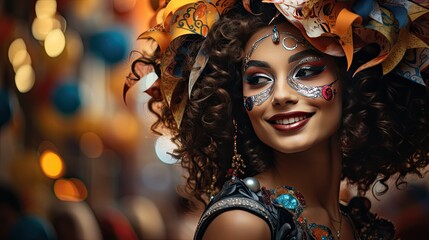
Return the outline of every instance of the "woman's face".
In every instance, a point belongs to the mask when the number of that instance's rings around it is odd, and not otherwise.
[[[341,114],[341,103],[340,84],[338,79],[337,68],[332,59],[313,50],[307,43],[297,29],[285,23],[275,27],[269,26],[262,28],[251,37],[245,48],[246,58],[243,65],[243,102],[256,134],[261,141],[276,150],[285,153],[291,153],[304,151],[331,137],[339,129]]]

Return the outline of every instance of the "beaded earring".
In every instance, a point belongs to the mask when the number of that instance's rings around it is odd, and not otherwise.
[[[216,184],[217,179],[215,174],[213,174],[212,177],[210,186],[208,190],[207,191],[208,196],[209,195],[211,201],[213,199],[216,193],[215,182]]]
[[[232,158],[231,167],[228,171],[228,176],[231,176],[233,179],[238,177],[239,174],[244,175],[244,173],[245,173],[243,169],[247,167],[246,166],[243,159],[241,158],[241,154],[238,153],[237,148],[237,132],[238,132],[237,128],[237,124],[235,120],[233,120],[234,130],[233,150],[233,154]]]

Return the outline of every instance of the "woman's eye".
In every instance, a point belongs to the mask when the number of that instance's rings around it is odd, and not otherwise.
[[[267,83],[272,81],[273,80],[269,77],[265,75],[261,75],[257,74],[255,75],[251,75],[247,76],[244,78],[245,82],[246,82],[251,85],[263,85]]]
[[[321,66],[312,66],[308,65],[306,66],[302,66],[296,69],[296,70],[293,76],[294,78],[303,79],[312,77],[317,75],[323,72],[326,68],[326,66],[325,65]]]

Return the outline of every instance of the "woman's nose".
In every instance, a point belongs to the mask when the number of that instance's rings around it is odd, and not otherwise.
[[[287,84],[286,80],[282,80],[284,81],[276,81],[274,87],[272,104],[282,106],[282,105],[293,104],[297,103],[299,99],[298,97],[298,93],[294,90]]]

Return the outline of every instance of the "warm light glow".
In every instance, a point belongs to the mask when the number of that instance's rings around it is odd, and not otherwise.
[[[31,65],[23,65],[17,69],[15,77],[15,83],[17,88],[19,92],[24,93],[25,93],[31,90],[34,85],[35,81],[35,73]]]
[[[65,179],[59,179],[55,181],[54,186],[54,190],[55,196],[59,199],[63,201],[69,201],[73,202],[82,201],[86,199],[88,194],[87,189],[85,185],[81,180],[74,178],[73,178],[69,180]]]
[[[88,194],[88,192],[85,184],[79,179],[75,178],[71,178],[70,180],[74,185],[77,192],[78,193],[77,198],[81,200],[85,200],[87,198]]]
[[[65,37],[63,33],[60,29],[55,29],[48,33],[46,37],[45,42],[45,50],[48,56],[52,57],[56,57],[60,55],[64,50],[66,41]]]
[[[129,141],[136,138],[138,136],[136,136],[139,132],[139,128],[138,121],[129,114],[123,112],[121,113],[116,114],[113,120],[112,127],[113,133],[116,139],[120,141]]]
[[[134,9],[136,5],[136,0],[113,0],[113,5],[116,11],[123,13],[128,12]]]
[[[57,10],[57,2],[54,0],[38,0],[35,5],[35,8],[36,16],[40,18],[41,17],[51,17],[55,15]]]
[[[26,61],[29,56],[29,55],[26,49],[22,49],[22,50],[17,51],[12,60],[11,63],[13,65],[14,69],[16,69],[23,65]],[[30,61],[31,63],[31,60]]]
[[[25,43],[23,39],[21,38],[19,38],[15,40],[10,44],[8,51],[8,54],[9,60],[12,64],[13,66],[14,59],[16,54],[21,51],[27,51]]]
[[[54,179],[58,178],[62,176],[64,172],[64,164],[62,158],[56,153],[48,150],[44,152],[43,152],[41,156],[40,157],[40,164],[41,168],[45,175],[49,177]]]
[[[61,24],[57,19],[49,17],[38,17],[33,20],[32,27],[32,33],[35,39],[42,41],[44,41],[49,33],[55,29],[60,28],[61,28]]]
[[[80,139],[80,147],[82,152],[87,156],[91,158],[96,158],[100,157],[103,152],[103,143],[102,141],[98,135],[92,132],[88,132],[88,133],[83,134]]]
[[[64,179],[60,179],[55,181],[54,186],[54,192],[56,197],[61,200],[66,201],[74,201],[72,202],[80,201],[78,191],[74,183],[68,180]]]

